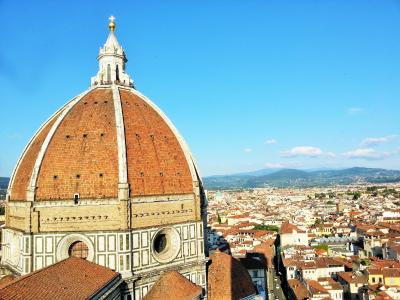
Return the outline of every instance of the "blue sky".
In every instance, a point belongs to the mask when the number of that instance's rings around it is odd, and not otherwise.
[[[198,162],[202,175],[222,174],[267,168],[291,167],[304,169],[361,166],[400,169],[400,1],[381,0],[339,1],[143,1],[4,1],[0,2],[0,17],[3,25],[0,52],[0,82],[1,100],[0,137],[0,176],[9,176],[23,148],[40,124],[69,99],[86,89],[97,70],[96,56],[108,33],[107,23],[110,13],[116,16],[117,28],[116,33],[128,56],[127,71],[134,80],[138,89],[149,97],[165,111],[187,141]]]

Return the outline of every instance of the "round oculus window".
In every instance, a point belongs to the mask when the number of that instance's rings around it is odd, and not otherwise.
[[[156,233],[152,241],[152,249],[153,255],[157,261],[161,262],[161,263],[173,261],[179,252],[180,248],[180,238],[179,234],[175,229],[171,228],[163,228]]]
[[[72,243],[68,250],[68,252],[69,256],[76,257],[84,259],[87,259],[89,251],[88,247],[84,242],[80,241],[75,241],[77,242]]]

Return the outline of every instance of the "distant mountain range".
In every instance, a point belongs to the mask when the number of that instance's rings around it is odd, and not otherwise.
[[[211,176],[203,178],[203,183],[206,189],[214,190],[215,189],[253,188],[262,187],[278,187],[282,188],[289,187],[311,187],[355,184],[358,183],[373,183],[380,184],[385,183],[400,182],[400,171],[396,170],[391,170],[372,168],[367,168],[356,167],[340,170],[320,170],[308,171],[293,169],[264,169],[253,172],[228,175]]]
[[[7,189],[8,185],[9,179],[8,177],[0,177],[0,189]]]
[[[387,183],[400,182],[400,170],[390,170],[374,168],[367,168],[355,167],[341,170],[310,170],[286,169],[264,169],[252,172],[204,177],[203,182],[205,188],[210,190],[221,189],[251,188],[264,187],[277,187],[281,188],[290,187],[311,187],[355,184],[364,183],[380,184]],[[5,177],[0,177],[0,199],[4,195],[8,186],[9,178]]]
[[[6,195],[6,191],[8,186],[9,178],[7,177],[0,177],[0,199],[4,199]]]

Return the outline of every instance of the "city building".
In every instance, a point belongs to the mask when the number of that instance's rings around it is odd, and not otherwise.
[[[280,231],[280,245],[283,247],[291,245],[303,245],[308,246],[308,235],[306,231],[301,229],[297,226],[288,222],[282,224]]]

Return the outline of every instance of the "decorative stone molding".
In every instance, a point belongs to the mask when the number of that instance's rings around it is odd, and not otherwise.
[[[151,241],[151,251],[153,256],[158,262],[163,263],[167,263],[173,261],[178,254],[181,249],[181,240],[179,232],[175,228],[171,227],[165,227],[167,228],[162,228],[155,233]]]
[[[56,257],[57,261],[60,261],[65,259],[69,257],[69,250],[72,244],[79,241],[84,242],[88,247],[88,255],[87,260],[92,261],[94,261],[95,248],[91,240],[84,235],[77,233],[73,234],[70,234],[63,237],[59,242],[56,247]]]

